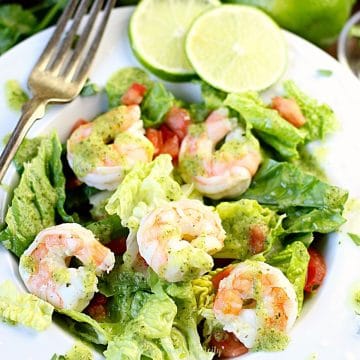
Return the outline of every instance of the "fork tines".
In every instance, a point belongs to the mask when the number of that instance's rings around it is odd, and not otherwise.
[[[95,0],[90,7],[90,0],[70,0],[58,22],[55,30],[53,34],[34,69],[42,72],[46,71],[50,75],[63,78],[70,82],[73,81],[82,83],[86,80],[90,65],[98,47],[107,22],[108,18],[116,0],[110,0],[106,1],[104,6],[104,0]],[[97,20],[98,16],[102,9],[104,10],[98,26],[95,35],[93,30],[94,24]],[[88,18],[84,21],[84,16],[89,13]],[[81,55],[86,54],[86,56]]]

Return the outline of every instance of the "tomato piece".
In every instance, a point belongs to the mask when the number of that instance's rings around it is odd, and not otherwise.
[[[212,281],[213,286],[216,292],[218,290],[220,281],[230,275],[231,271],[232,271],[233,267],[234,266],[230,265],[225,268],[225,269],[213,276]]]
[[[71,190],[73,190],[82,185],[82,183],[79,179],[74,176],[73,176],[66,179],[66,189]]]
[[[106,306],[107,302],[107,296],[106,298],[103,294],[97,293],[96,293],[90,303],[86,308],[84,312],[88,314],[89,316],[98,321],[104,320],[107,314]]]
[[[310,293],[315,290],[321,285],[324,278],[326,274],[326,264],[324,259],[322,255],[316,250],[312,248],[309,248],[308,251],[310,258],[308,265],[307,275],[306,282],[304,289],[305,291]]]
[[[165,118],[165,123],[169,128],[171,130],[178,136],[180,141],[185,137],[187,133],[187,129],[191,121],[190,115],[188,111],[185,109],[177,107],[172,107],[168,112]]]
[[[162,132],[158,130],[151,128],[147,128],[146,131],[146,137],[150,140],[154,147],[154,156],[156,156],[160,153],[160,149],[162,148],[163,143],[163,139]]]
[[[176,133],[171,130],[167,125],[163,124],[162,124],[159,129],[160,130],[162,134],[163,142],[165,142],[169,139],[175,137],[173,136],[177,136]]]
[[[174,135],[172,137],[167,139],[164,143],[160,151],[160,154],[169,154],[172,158],[174,162],[176,162],[178,158],[180,147],[178,136]]]
[[[124,237],[119,237],[121,238],[115,238],[108,243],[104,245],[109,248],[115,255],[122,255],[126,250],[126,238]]]
[[[141,104],[142,101],[145,94],[147,90],[146,86],[139,83],[133,83],[127,90],[123,95],[121,98],[121,103],[125,105],[137,105]]]
[[[264,249],[266,237],[266,234],[260,225],[254,225],[250,227],[250,235],[249,244],[250,250],[252,254],[257,254],[263,251]]]
[[[215,348],[216,352],[220,358],[230,358],[242,355],[248,352],[248,350],[242,342],[238,340],[234,334],[230,332],[222,331],[218,331],[213,334],[209,343],[210,348]]]
[[[71,134],[78,128],[81,126],[89,123],[90,122],[84,119],[81,118],[77,120],[73,126],[71,130]]]
[[[284,98],[279,96],[277,96],[272,99],[272,105],[271,103],[272,108],[278,111],[278,112],[283,118],[296,127],[300,127],[305,124],[306,120],[300,109],[299,105],[297,104],[295,100],[291,99]]]

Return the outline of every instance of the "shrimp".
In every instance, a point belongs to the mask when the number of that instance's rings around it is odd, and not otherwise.
[[[154,210],[141,221],[137,236],[137,241],[140,255],[144,258],[148,265],[160,276],[170,282],[174,282],[193,279],[201,275],[210,270],[213,266],[213,260],[211,255],[218,251],[223,247],[225,236],[225,232],[221,225],[221,221],[218,214],[198,200],[183,199],[178,201],[170,202]]]
[[[67,223],[43,229],[37,236],[33,242],[20,258],[19,271],[24,283],[29,291],[58,308],[81,311],[87,306],[97,290],[97,276],[112,269],[115,262],[114,254],[94,237],[93,233],[76,223]],[[73,256],[85,265],[77,268],[68,267]]]
[[[228,117],[228,109],[218,109],[210,114],[204,124],[192,125],[189,130],[188,134],[184,139],[181,145],[179,157],[179,167],[180,173],[185,182],[194,184],[195,188],[201,193],[213,199],[228,198],[236,197],[246,191],[250,184],[252,176],[255,174],[261,161],[261,158],[258,141],[254,138],[246,138],[241,133],[239,128],[235,129],[231,121]],[[215,145],[227,135],[225,142],[220,149],[215,151]]]
[[[72,133],[67,143],[67,156],[68,162],[77,177],[88,185],[95,187],[101,190],[114,190],[120,183],[123,179],[126,173],[138,162],[150,162],[153,156],[154,148],[152,144],[144,135],[144,131],[142,122],[140,118],[140,108],[136,105],[129,106],[119,106],[100,116],[91,122],[80,126]]]
[[[220,281],[219,288],[215,298],[213,309],[217,320],[224,326],[224,330],[234,333],[239,340],[248,348],[253,348],[256,342],[258,333],[261,329],[274,331],[283,333],[287,333],[293,325],[297,316],[298,307],[296,294],[294,289],[290,282],[280,270],[265,263],[257,261],[250,261],[248,260],[235,266],[231,271],[229,275]]]

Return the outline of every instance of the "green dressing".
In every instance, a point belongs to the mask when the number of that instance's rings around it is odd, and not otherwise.
[[[5,94],[8,106],[13,110],[16,111],[22,110],[21,109],[25,102],[26,102],[30,99],[29,98],[27,94],[21,87],[18,81],[14,80],[8,80],[5,84]]]

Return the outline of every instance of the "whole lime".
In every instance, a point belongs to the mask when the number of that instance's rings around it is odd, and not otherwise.
[[[330,44],[335,40],[349,16],[354,0],[261,0],[225,0],[222,2],[245,4],[255,6],[267,12],[280,26],[293,32],[321,46],[326,46]]]

